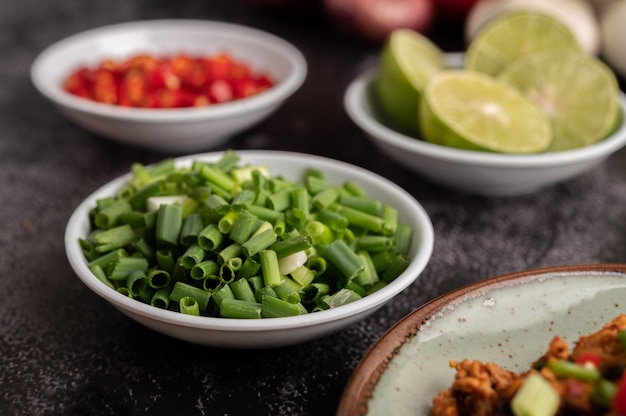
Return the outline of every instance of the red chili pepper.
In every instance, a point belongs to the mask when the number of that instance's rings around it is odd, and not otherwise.
[[[584,365],[585,363],[589,363],[593,364],[597,369],[601,366],[602,362],[601,358],[596,354],[592,352],[586,352],[577,358],[575,362],[578,364]]]
[[[80,68],[68,76],[62,87],[69,93],[88,99],[104,103],[130,107],[163,108],[197,107],[226,102],[255,95],[275,85],[267,74],[254,74],[247,63],[234,60],[228,53],[221,52],[211,56],[193,56],[182,54],[158,58],[148,54],[138,54],[120,62],[109,59],[104,60],[93,68]]]
[[[617,389],[611,403],[612,409],[616,412],[621,415],[626,416],[626,371],[622,376],[618,382]]]

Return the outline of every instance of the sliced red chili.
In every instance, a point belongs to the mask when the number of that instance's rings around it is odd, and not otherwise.
[[[618,383],[616,391],[611,401],[612,409],[616,412],[621,415],[626,416],[626,371],[622,376]]]
[[[236,60],[224,51],[210,56],[192,56],[183,53],[159,58],[148,54],[138,54],[121,61],[105,59],[93,68],[79,68],[67,77],[62,87],[69,93],[88,99],[104,103],[130,107],[163,108],[197,107],[226,102],[255,95],[273,86],[275,82],[266,74],[255,74],[247,63]]]
[[[575,362],[582,365],[586,363],[588,363],[592,364],[597,368],[601,367],[602,362],[601,358],[596,354],[592,352],[585,352],[578,357]]]

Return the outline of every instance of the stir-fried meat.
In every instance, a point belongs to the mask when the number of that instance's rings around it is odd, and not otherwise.
[[[557,376],[551,369],[550,363],[554,361],[565,361],[573,363],[585,357],[593,356],[595,360],[602,363],[603,377],[614,377],[609,381],[616,382],[626,367],[626,352],[623,341],[619,338],[618,333],[626,329],[626,315],[622,314],[605,325],[597,332],[580,337],[571,351],[564,339],[558,336],[553,337],[545,354],[535,361],[526,372],[516,373],[502,368],[492,363],[485,363],[465,359],[459,362],[451,361],[450,365],[456,372],[454,380],[450,388],[440,392],[433,400],[431,416],[508,416],[512,414],[510,403],[527,376],[532,372],[538,372],[548,381],[560,398],[557,415],[598,415],[609,416],[615,414],[605,405],[598,405],[593,399],[594,383],[571,376]],[[612,369],[614,376],[606,375],[607,369]],[[595,365],[587,363],[582,365]]]

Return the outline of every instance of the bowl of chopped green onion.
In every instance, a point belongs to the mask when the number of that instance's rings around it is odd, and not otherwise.
[[[347,163],[318,156],[282,151],[228,151],[171,158],[149,166],[134,163],[129,173],[110,182],[89,195],[75,210],[67,225],[65,235],[66,254],[73,270],[87,287],[127,316],[159,333],[197,344],[228,348],[264,348],[296,344],[331,334],[372,314],[418,279],[431,257],[434,239],[432,224],[423,207],[402,188],[377,174]]]

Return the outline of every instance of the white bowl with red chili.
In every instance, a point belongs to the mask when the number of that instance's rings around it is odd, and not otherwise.
[[[293,45],[269,33],[248,27],[221,22],[177,19],[130,22],[98,28],[70,36],[51,45],[36,58],[30,71],[33,85],[64,114],[80,126],[102,137],[136,147],[169,152],[187,152],[214,148],[273,114],[303,83],[307,72],[306,59]]]

